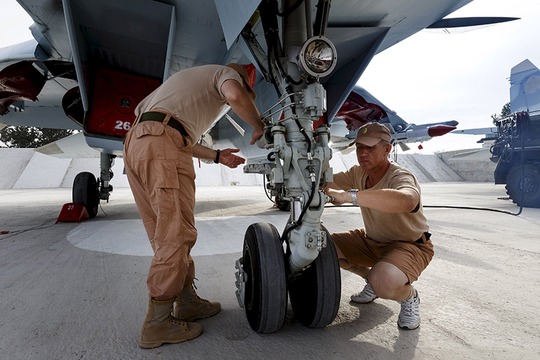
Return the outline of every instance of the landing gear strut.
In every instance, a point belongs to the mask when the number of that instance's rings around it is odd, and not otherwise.
[[[267,149],[272,156],[267,157],[268,163],[255,166],[245,165],[244,172],[264,173],[268,180],[266,187],[275,198],[277,207],[291,212],[282,236],[271,224],[256,223],[250,226],[245,235],[243,256],[237,262],[237,295],[241,306],[244,306],[250,326],[257,332],[267,333],[279,330],[284,322],[287,305],[287,291],[296,319],[302,324],[311,328],[325,327],[334,320],[339,307],[341,287],[340,272],[335,249],[328,231],[320,224],[324,206],[328,199],[321,189],[327,183],[332,181],[332,170],[329,164],[332,154],[329,144],[330,132],[326,124],[314,129],[314,123],[326,113],[326,91],[319,79],[331,74],[336,64],[337,58],[334,45],[324,36],[330,1],[321,1],[314,24],[308,19],[310,12],[310,1],[284,0],[282,14],[270,6],[278,2],[263,2],[260,9],[261,21],[264,28],[268,52],[267,56],[259,56],[263,47],[256,43],[258,39],[246,28],[243,32],[244,39],[257,59],[259,67],[275,86],[279,101],[264,113],[265,135],[257,142],[258,146]],[[279,26],[278,16],[283,16],[282,47],[276,30]]]

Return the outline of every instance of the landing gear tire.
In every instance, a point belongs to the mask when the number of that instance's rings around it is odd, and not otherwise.
[[[524,164],[522,169],[521,165],[516,165],[511,168],[508,175],[506,189],[507,193],[514,203],[520,206],[540,208],[540,168],[530,164]]]
[[[75,177],[73,185],[72,194],[72,198],[74,203],[79,203],[85,206],[86,209],[90,218],[96,217],[98,211],[99,201],[98,185],[95,177],[92,173],[88,172],[81,172]]]
[[[341,292],[341,285],[340,270],[335,247],[327,230],[323,228],[327,235],[327,246],[323,248],[314,262],[300,274],[291,279],[288,285],[288,290],[292,308],[296,319],[303,325],[310,328],[319,328],[324,327],[332,323],[336,316],[339,308]]]
[[[282,244],[278,231],[272,224],[262,223],[256,223],[249,226],[245,234],[243,250],[243,269],[247,277],[245,287],[245,310],[249,324],[253,330],[259,333],[272,333],[282,328],[285,319],[287,307],[287,292],[284,256]]]

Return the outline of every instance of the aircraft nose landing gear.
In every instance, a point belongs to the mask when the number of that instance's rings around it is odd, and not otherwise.
[[[335,247],[328,232],[324,227],[322,232],[326,238],[326,246],[320,252],[318,257],[307,267],[302,271],[292,274],[287,271],[283,243],[276,229],[272,224],[264,223],[256,223],[249,226],[244,237],[243,256],[236,263],[236,283],[237,289],[236,294],[241,307],[245,307],[245,312],[251,328],[258,333],[270,333],[280,330],[284,324],[287,308],[287,291],[296,320],[308,328],[318,328],[327,326],[334,320],[339,308],[341,288],[340,270],[337,259]]]
[[[242,35],[265,75],[275,86],[279,101],[265,112],[265,134],[256,144],[271,151],[267,166],[244,166],[244,172],[258,172],[262,169],[268,178],[267,189],[284,205],[290,204],[290,215],[282,237],[271,224],[260,223],[252,224],[245,234],[242,258],[237,261],[237,296],[246,313],[250,325],[257,333],[277,332],[283,325],[287,308],[287,292],[296,318],[303,325],[313,328],[323,327],[333,322],[339,307],[341,287],[340,272],[335,248],[328,232],[321,224],[321,217],[327,198],[320,189],[333,180],[329,162],[333,154],[329,146],[330,132],[326,124],[315,128],[314,123],[326,115],[326,90],[321,81],[335,70],[337,62],[336,48],[325,35],[331,1],[319,1],[315,21],[311,21],[311,1],[286,0],[282,2],[283,12],[277,11],[277,1],[261,2],[259,12],[266,42],[267,55],[249,25],[243,30]],[[282,37],[275,29],[281,29]]]
[[[268,333],[279,330],[283,325],[287,308],[287,292],[296,318],[303,325],[313,328],[324,327],[333,322],[339,307],[341,287],[340,272],[335,249],[328,231],[321,224],[321,218],[327,198],[319,187],[332,180],[332,170],[329,164],[331,151],[328,145],[329,133],[327,126],[321,126],[314,130],[311,112],[312,106],[306,106],[314,102],[308,99],[316,94],[326,95],[321,84],[315,81],[296,93],[297,100],[287,108],[298,109],[295,113],[286,114],[279,122],[267,121],[268,144],[258,144],[273,151],[272,164],[267,167],[269,179],[268,188],[274,192],[280,191],[284,201],[290,202],[290,216],[282,237],[271,224],[259,223],[251,225],[246,232],[242,257],[237,263],[237,295],[241,306],[244,306],[250,326],[257,332]],[[293,96],[287,94],[283,98],[286,104]],[[324,109],[322,101],[315,108]],[[247,165],[243,171],[251,169]]]

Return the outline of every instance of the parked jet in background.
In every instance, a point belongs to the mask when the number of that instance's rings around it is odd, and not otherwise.
[[[494,173],[495,184],[504,184],[510,199],[518,205],[528,207],[540,207],[540,70],[530,61],[526,59],[512,68],[510,74],[510,114],[495,121],[495,127],[491,127],[455,130],[451,132],[460,134],[483,135],[485,136],[477,142],[492,142],[490,149],[491,155],[491,160],[497,163]]]
[[[510,78],[510,109],[511,115],[497,121],[497,137],[491,148],[492,158],[497,164],[494,174],[495,184],[505,184],[506,191],[512,201],[520,206],[531,207],[540,207],[540,71],[533,63],[526,59],[512,68]]]

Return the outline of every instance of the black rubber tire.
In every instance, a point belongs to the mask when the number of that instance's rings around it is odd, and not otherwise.
[[[341,294],[341,275],[335,247],[328,231],[323,227],[327,235],[327,246],[321,250],[318,256],[312,264],[300,274],[292,277],[288,285],[288,290],[292,308],[296,319],[305,326],[311,328],[319,328],[327,326],[333,322],[339,309]]]
[[[287,309],[287,295],[286,276],[282,243],[278,232],[272,224],[262,223],[256,223],[249,226],[245,234],[243,250],[243,268],[247,276],[244,300],[246,315],[251,328],[258,333],[271,333],[281,329],[284,323]]]
[[[84,205],[87,211],[90,218],[93,218],[97,215],[99,203],[98,185],[95,177],[92,173],[88,172],[81,172],[75,177],[73,185],[72,194],[72,202],[77,203]]]
[[[511,168],[507,177],[506,186],[506,191],[513,202],[520,206],[539,208],[540,206],[540,167],[530,164],[523,164],[523,170],[519,164]]]

